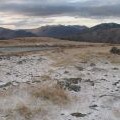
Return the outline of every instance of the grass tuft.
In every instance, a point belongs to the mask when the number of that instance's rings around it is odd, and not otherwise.
[[[69,98],[67,94],[64,89],[60,88],[58,85],[54,85],[48,86],[50,85],[45,85],[39,88],[35,88],[32,92],[32,95],[36,98],[41,98],[45,100],[48,100],[56,104],[64,104],[68,102],[69,100]]]

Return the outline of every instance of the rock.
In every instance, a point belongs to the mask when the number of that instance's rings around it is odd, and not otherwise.
[[[17,64],[21,64],[20,65],[27,62],[27,60],[25,59],[22,60],[17,62]]]
[[[38,61],[41,62],[44,60],[47,60],[43,58],[39,58]]]
[[[5,60],[10,60],[10,56],[0,56],[0,61]]]
[[[57,81],[57,84],[61,87],[59,88],[67,89],[71,91],[75,91],[76,92],[80,91],[81,87],[78,85],[77,85],[81,79],[79,78],[80,79],[76,78],[69,78],[71,79],[66,79],[62,81]]]
[[[107,77],[108,75],[107,74],[103,75]]]
[[[95,84],[93,80],[92,82],[89,78],[88,80],[85,80],[85,82],[89,82],[91,85],[92,86],[96,85]]]
[[[91,108],[99,107],[96,105],[90,105],[92,106],[88,106]]]
[[[57,81],[57,84],[59,87],[64,89],[69,88],[70,84],[68,82],[64,81]]]
[[[99,106],[95,105],[92,105],[88,107],[91,109],[96,110],[98,109],[95,109]]]
[[[8,72],[7,74],[6,72],[6,75],[10,75],[12,74]]]
[[[114,67],[113,70],[119,70],[119,68]]]
[[[120,80],[119,80],[116,82],[112,84],[116,86],[120,83]]]
[[[19,61],[19,62],[16,63],[18,64],[23,64],[23,61]]]
[[[9,86],[12,85],[12,82],[7,82],[9,83],[6,83],[2,85],[0,85],[0,88],[4,88]]]
[[[77,113],[73,113],[70,115],[77,117],[84,117],[88,114]]]
[[[106,79],[102,78],[101,81],[108,81]]]
[[[82,67],[76,66],[76,67],[79,71],[83,71],[85,69]]]
[[[64,79],[71,84],[79,84],[77,83],[81,82],[82,78],[71,78],[67,79]]]
[[[93,67],[97,65],[95,63],[91,63],[90,66]]]
[[[78,85],[70,85],[68,89],[71,91],[79,92],[81,89],[82,88]]]
[[[65,71],[64,74],[68,74],[69,72],[70,71]]]

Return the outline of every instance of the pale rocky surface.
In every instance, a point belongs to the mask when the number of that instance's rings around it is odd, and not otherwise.
[[[76,56],[80,54],[80,48],[75,49],[67,49],[63,51],[48,51],[29,54],[16,56],[15,55],[7,56],[1,56],[0,59],[0,120],[120,120],[120,63],[113,63],[108,57],[99,56],[94,52],[96,57],[91,56],[88,60],[84,59],[84,60]],[[37,87],[41,87],[38,90],[46,85],[51,86],[52,84],[56,84],[60,85],[62,83],[61,87],[63,88],[69,99],[64,103],[60,98],[60,102],[57,98],[55,102],[53,99],[47,99],[40,97],[34,97],[32,93]],[[77,92],[76,89],[78,86],[80,89]],[[73,61],[70,60],[75,56],[75,57]],[[114,57],[119,58],[116,54]],[[68,57],[68,63],[66,60]],[[69,58],[71,55],[71,59]],[[49,92],[49,86],[48,89]]]

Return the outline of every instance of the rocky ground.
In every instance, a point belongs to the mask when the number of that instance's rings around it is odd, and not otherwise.
[[[86,47],[59,48],[54,50],[49,50],[43,51],[19,53],[8,55],[1,55],[0,58],[0,120],[120,120],[120,55],[112,55],[109,51],[112,45],[106,45],[98,47],[94,45],[92,47],[91,45]]]

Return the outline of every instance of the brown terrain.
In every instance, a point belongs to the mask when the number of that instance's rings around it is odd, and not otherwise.
[[[119,120],[120,118],[120,66],[120,55],[110,53],[111,48],[114,47],[120,48],[120,44],[91,43],[79,42],[67,41],[50,38],[34,38],[19,38],[12,40],[8,40],[0,41],[0,107],[0,120],[79,120],[77,119],[86,120]]]

